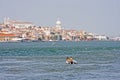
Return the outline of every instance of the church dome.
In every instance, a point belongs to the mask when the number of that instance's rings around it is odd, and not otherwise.
[[[61,21],[57,20],[59,21],[56,21],[56,25],[57,23],[58,25],[61,24]]]

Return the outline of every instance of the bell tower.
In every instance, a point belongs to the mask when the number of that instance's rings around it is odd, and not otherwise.
[[[6,25],[8,25],[10,20],[8,19],[10,18],[5,17],[4,20],[3,24],[4,23]]]

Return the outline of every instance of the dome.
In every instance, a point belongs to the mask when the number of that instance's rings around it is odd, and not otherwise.
[[[56,21],[56,24],[61,24],[61,21],[57,20],[59,21]]]

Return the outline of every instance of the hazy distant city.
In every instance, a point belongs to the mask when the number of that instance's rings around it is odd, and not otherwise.
[[[51,27],[49,26],[37,26],[32,24],[34,23],[30,22],[26,22],[17,20],[12,20],[8,18],[4,18],[3,22],[1,22],[0,27],[0,42],[16,42],[21,41],[19,42],[26,41],[81,41],[86,40],[84,41],[99,40],[115,40],[119,41],[120,39],[119,37],[113,38],[115,39],[110,39],[109,36],[103,35],[98,35],[97,33],[97,35],[91,32],[87,32],[84,30],[68,30],[63,28],[65,27],[62,27],[62,23],[59,19],[55,22],[56,24],[56,25]]]

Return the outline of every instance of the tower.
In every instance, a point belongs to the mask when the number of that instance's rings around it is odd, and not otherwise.
[[[4,23],[6,25],[8,25],[10,20],[8,19],[10,18],[5,17],[4,20],[3,24]]]

